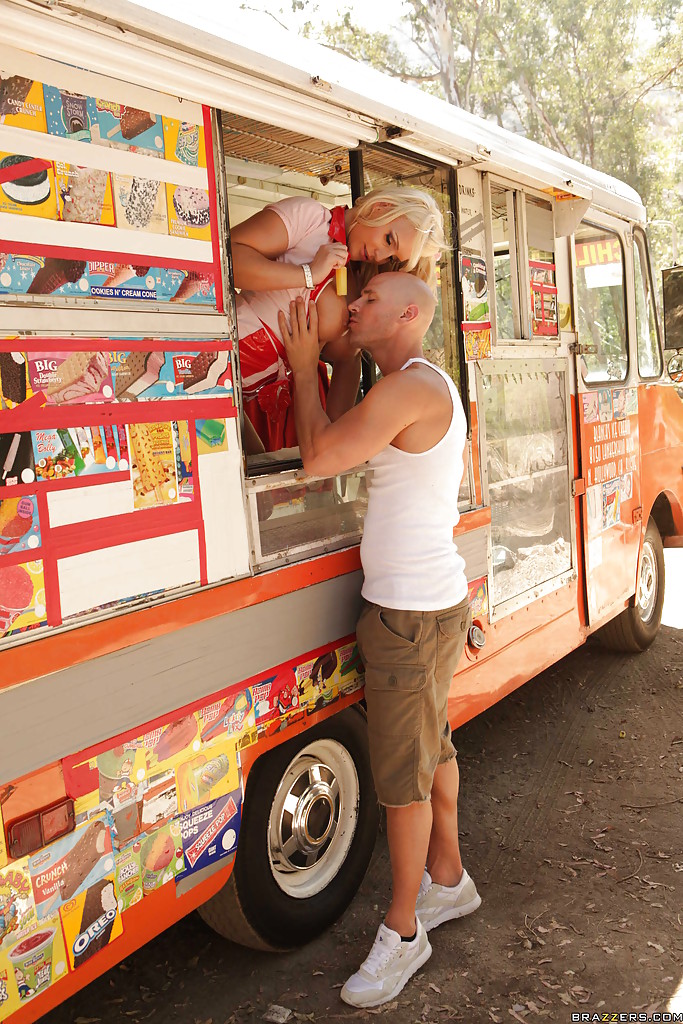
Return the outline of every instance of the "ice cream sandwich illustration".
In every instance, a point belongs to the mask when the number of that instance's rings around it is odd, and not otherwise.
[[[109,943],[118,912],[118,907],[114,881],[112,878],[105,878],[88,888],[85,894],[79,931],[72,948],[74,969],[80,966]]]
[[[225,351],[206,351],[197,354],[192,361],[189,374],[183,378],[183,390],[188,394],[195,394],[216,387],[220,377],[228,368],[229,353]]]
[[[7,198],[16,204],[25,205],[38,205],[43,203],[51,196],[51,184],[48,174],[48,169],[52,166],[48,161],[19,154],[11,154],[0,160],[0,188]]]
[[[20,111],[27,98],[33,84],[32,80],[19,76],[11,76],[6,78],[0,78],[0,116],[15,114]]]
[[[52,293],[68,283],[75,283],[84,275],[86,267],[86,261],[74,260],[66,260],[58,258],[47,257],[42,268],[37,273],[28,289],[27,294],[47,295]]]
[[[0,352],[0,393],[4,400],[18,404],[26,400],[26,362],[22,355],[8,352]]]
[[[102,352],[73,352],[63,361],[54,375],[54,379],[44,390],[48,399],[57,404],[64,404],[77,401],[102,391],[103,397],[111,397],[112,387],[105,383],[109,377],[110,371],[109,354]]]
[[[165,360],[164,352],[154,352],[132,351],[126,357],[115,372],[115,396],[118,401],[134,401],[144,391],[159,380],[159,375]]]
[[[107,848],[107,830],[105,824],[99,819],[87,826],[83,834],[66,857],[66,870],[60,879],[59,886],[61,898],[65,901],[71,898],[78,890],[105,852]]]

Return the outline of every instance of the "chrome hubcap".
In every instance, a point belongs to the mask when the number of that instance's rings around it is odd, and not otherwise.
[[[310,744],[295,757],[286,770],[274,798],[269,821],[268,850],[271,869],[278,886],[290,896],[303,899],[309,898],[329,885],[347,856],[355,831],[359,797],[359,782],[353,761],[347,750],[335,740],[321,740]]]
[[[642,621],[646,623],[652,618],[656,602],[658,578],[656,556],[651,542],[645,540],[642,553],[637,595],[636,599]]]

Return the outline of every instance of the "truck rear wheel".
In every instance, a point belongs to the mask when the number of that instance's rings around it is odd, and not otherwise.
[[[247,781],[238,847],[233,871],[225,887],[198,910],[204,921],[225,938],[258,949],[283,950],[307,943],[335,921],[350,903],[366,872],[375,843],[379,813],[370,767],[365,720],[360,710],[351,707],[262,756],[254,763]]]
[[[597,634],[604,646],[610,649],[627,652],[642,652],[654,641],[660,627],[665,587],[665,573],[663,547],[660,534],[654,520],[650,519],[643,541],[639,565],[637,589],[632,603],[623,612],[600,629]]]

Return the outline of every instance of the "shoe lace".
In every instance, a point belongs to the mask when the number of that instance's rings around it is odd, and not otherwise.
[[[390,947],[378,938],[371,949],[363,965],[364,969],[369,973],[376,976],[379,971],[389,963],[397,951],[397,947]]]

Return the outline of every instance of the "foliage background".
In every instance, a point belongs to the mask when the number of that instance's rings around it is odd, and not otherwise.
[[[384,25],[371,27],[360,3],[336,9],[315,0],[251,0],[243,6],[264,10],[287,26],[481,116],[627,182],[637,190],[647,206],[650,238],[656,270],[673,262],[672,224],[683,246],[683,7],[679,0],[384,0]]]

